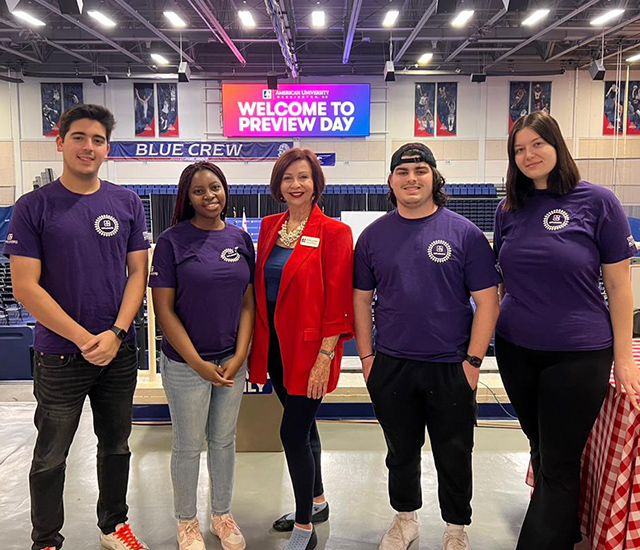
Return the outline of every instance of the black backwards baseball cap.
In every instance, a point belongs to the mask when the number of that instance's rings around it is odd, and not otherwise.
[[[415,143],[407,143],[400,147],[393,155],[391,159],[390,170],[392,173],[398,165],[408,163],[416,163],[425,162],[434,168],[437,168],[437,164],[434,156],[431,150],[425,145],[417,142]],[[412,157],[410,158],[401,158],[403,157]]]

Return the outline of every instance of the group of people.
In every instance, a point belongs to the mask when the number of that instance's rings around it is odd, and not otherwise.
[[[107,108],[82,104],[63,113],[57,145],[65,165],[60,179],[20,198],[15,207],[5,251],[10,257],[15,296],[36,317],[34,389],[38,432],[30,474],[32,550],[60,550],[63,543],[63,493],[66,458],[88,395],[98,442],[98,520],[102,547],[113,550],[148,549],[128,525],[126,498],[130,456],[128,444],[137,367],[132,323],[148,282],[162,332],[161,372],[173,423],[171,470],[179,549],[203,550],[205,546],[196,513],[200,457],[205,440],[211,489],[211,530],[225,550],[243,550],[247,544],[231,512],[234,475],[236,425],[247,369],[250,382],[265,383],[268,375],[284,410],[280,431],[295,498],[295,511],[274,521],[274,530],[292,532],[285,550],[311,550],[318,544],[314,524],[329,519],[329,506],[322,481],[321,444],[315,417],[324,396],[337,388],[344,342],[355,335],[365,381],[386,441],[390,504],[397,514],[380,542],[380,550],[404,550],[418,537],[421,496],[421,451],[428,431],[434,456],[446,550],[470,549],[466,527],[471,523],[472,459],[480,367],[495,330],[497,359],[506,389],[530,443],[535,485],[516,550],[570,550],[579,539],[578,510],[581,454],[606,393],[613,360],[618,388],[624,388],[637,407],[640,375],[631,354],[632,312],[629,259],[637,250],[619,200],[607,189],[581,180],[555,119],[538,111],[518,120],[509,134],[507,192],[496,213],[494,251],[483,233],[467,219],[445,208],[444,180],[431,150],[422,143],[406,143],[390,158],[389,198],[396,208],[366,227],[354,248],[350,227],[325,215],[318,206],[325,184],[322,168],[312,151],[297,148],[286,151],[273,166],[269,190],[286,211],[263,219],[256,256],[249,234],[225,222],[230,190],[222,169],[208,162],[192,163],[181,174],[172,226],[158,237],[150,270],[146,269],[148,241],[141,201],[132,192],[98,178],[115,122]],[[601,273],[608,296],[608,306],[598,288]]]

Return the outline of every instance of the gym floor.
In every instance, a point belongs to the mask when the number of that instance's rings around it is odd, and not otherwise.
[[[331,506],[331,520],[317,526],[320,550],[375,550],[394,513],[388,502],[384,439],[377,423],[320,422],[323,445],[323,466],[326,494]],[[474,458],[474,521],[468,531],[475,550],[513,550],[529,497],[529,488],[523,483],[528,462],[527,443],[516,422],[484,422],[477,428]],[[28,474],[35,436],[32,418],[35,406],[29,385],[2,384],[0,390],[0,531],[3,535],[3,549],[30,549],[30,536]],[[154,550],[173,550],[177,548],[175,523],[172,510],[172,492],[169,467],[172,438],[170,425],[135,425],[130,442],[132,457],[129,491],[130,521],[136,533]],[[280,550],[289,536],[270,529],[272,521],[292,509],[293,496],[283,453],[244,452],[237,455],[236,479],[232,512],[247,541],[247,549]],[[68,460],[65,499],[66,520],[63,531],[66,550],[99,549],[95,510],[97,494],[95,467],[95,437],[92,430],[91,411],[87,404]],[[439,513],[435,472],[429,447],[424,448],[422,481],[424,504],[420,511],[421,527],[420,538],[411,545],[411,550],[441,549],[441,539],[444,526]],[[221,549],[218,539],[208,532],[208,489],[205,458],[203,453],[199,494],[199,517],[208,549]],[[588,550],[584,543],[575,549]]]

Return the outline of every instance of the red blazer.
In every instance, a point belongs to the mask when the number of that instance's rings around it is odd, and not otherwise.
[[[284,385],[290,395],[306,395],[309,375],[318,355],[323,337],[340,335],[331,365],[327,392],[333,391],[337,387],[343,350],[343,342],[353,337],[353,304],[352,300],[353,240],[350,227],[323,214],[318,207],[314,206],[303,232],[283,270],[274,319],[279,340],[284,372]],[[251,355],[249,359],[250,381],[256,383],[266,383],[269,342],[269,329],[264,272],[265,264],[278,238],[278,233],[289,212],[285,213],[264,217],[260,230],[254,281],[256,300],[256,316]],[[303,237],[320,239],[309,243],[317,243],[317,247],[305,245]]]

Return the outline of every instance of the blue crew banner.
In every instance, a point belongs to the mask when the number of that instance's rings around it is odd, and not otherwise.
[[[322,167],[323,166],[335,166],[336,162],[336,153],[315,153]]]
[[[134,142],[122,141],[112,141],[110,151],[107,160],[122,161],[164,161],[169,160],[192,161],[202,160],[221,161],[268,161],[275,160],[286,151],[293,147],[293,142],[234,142],[230,141],[218,142],[207,141],[203,142],[160,141],[138,141]]]

